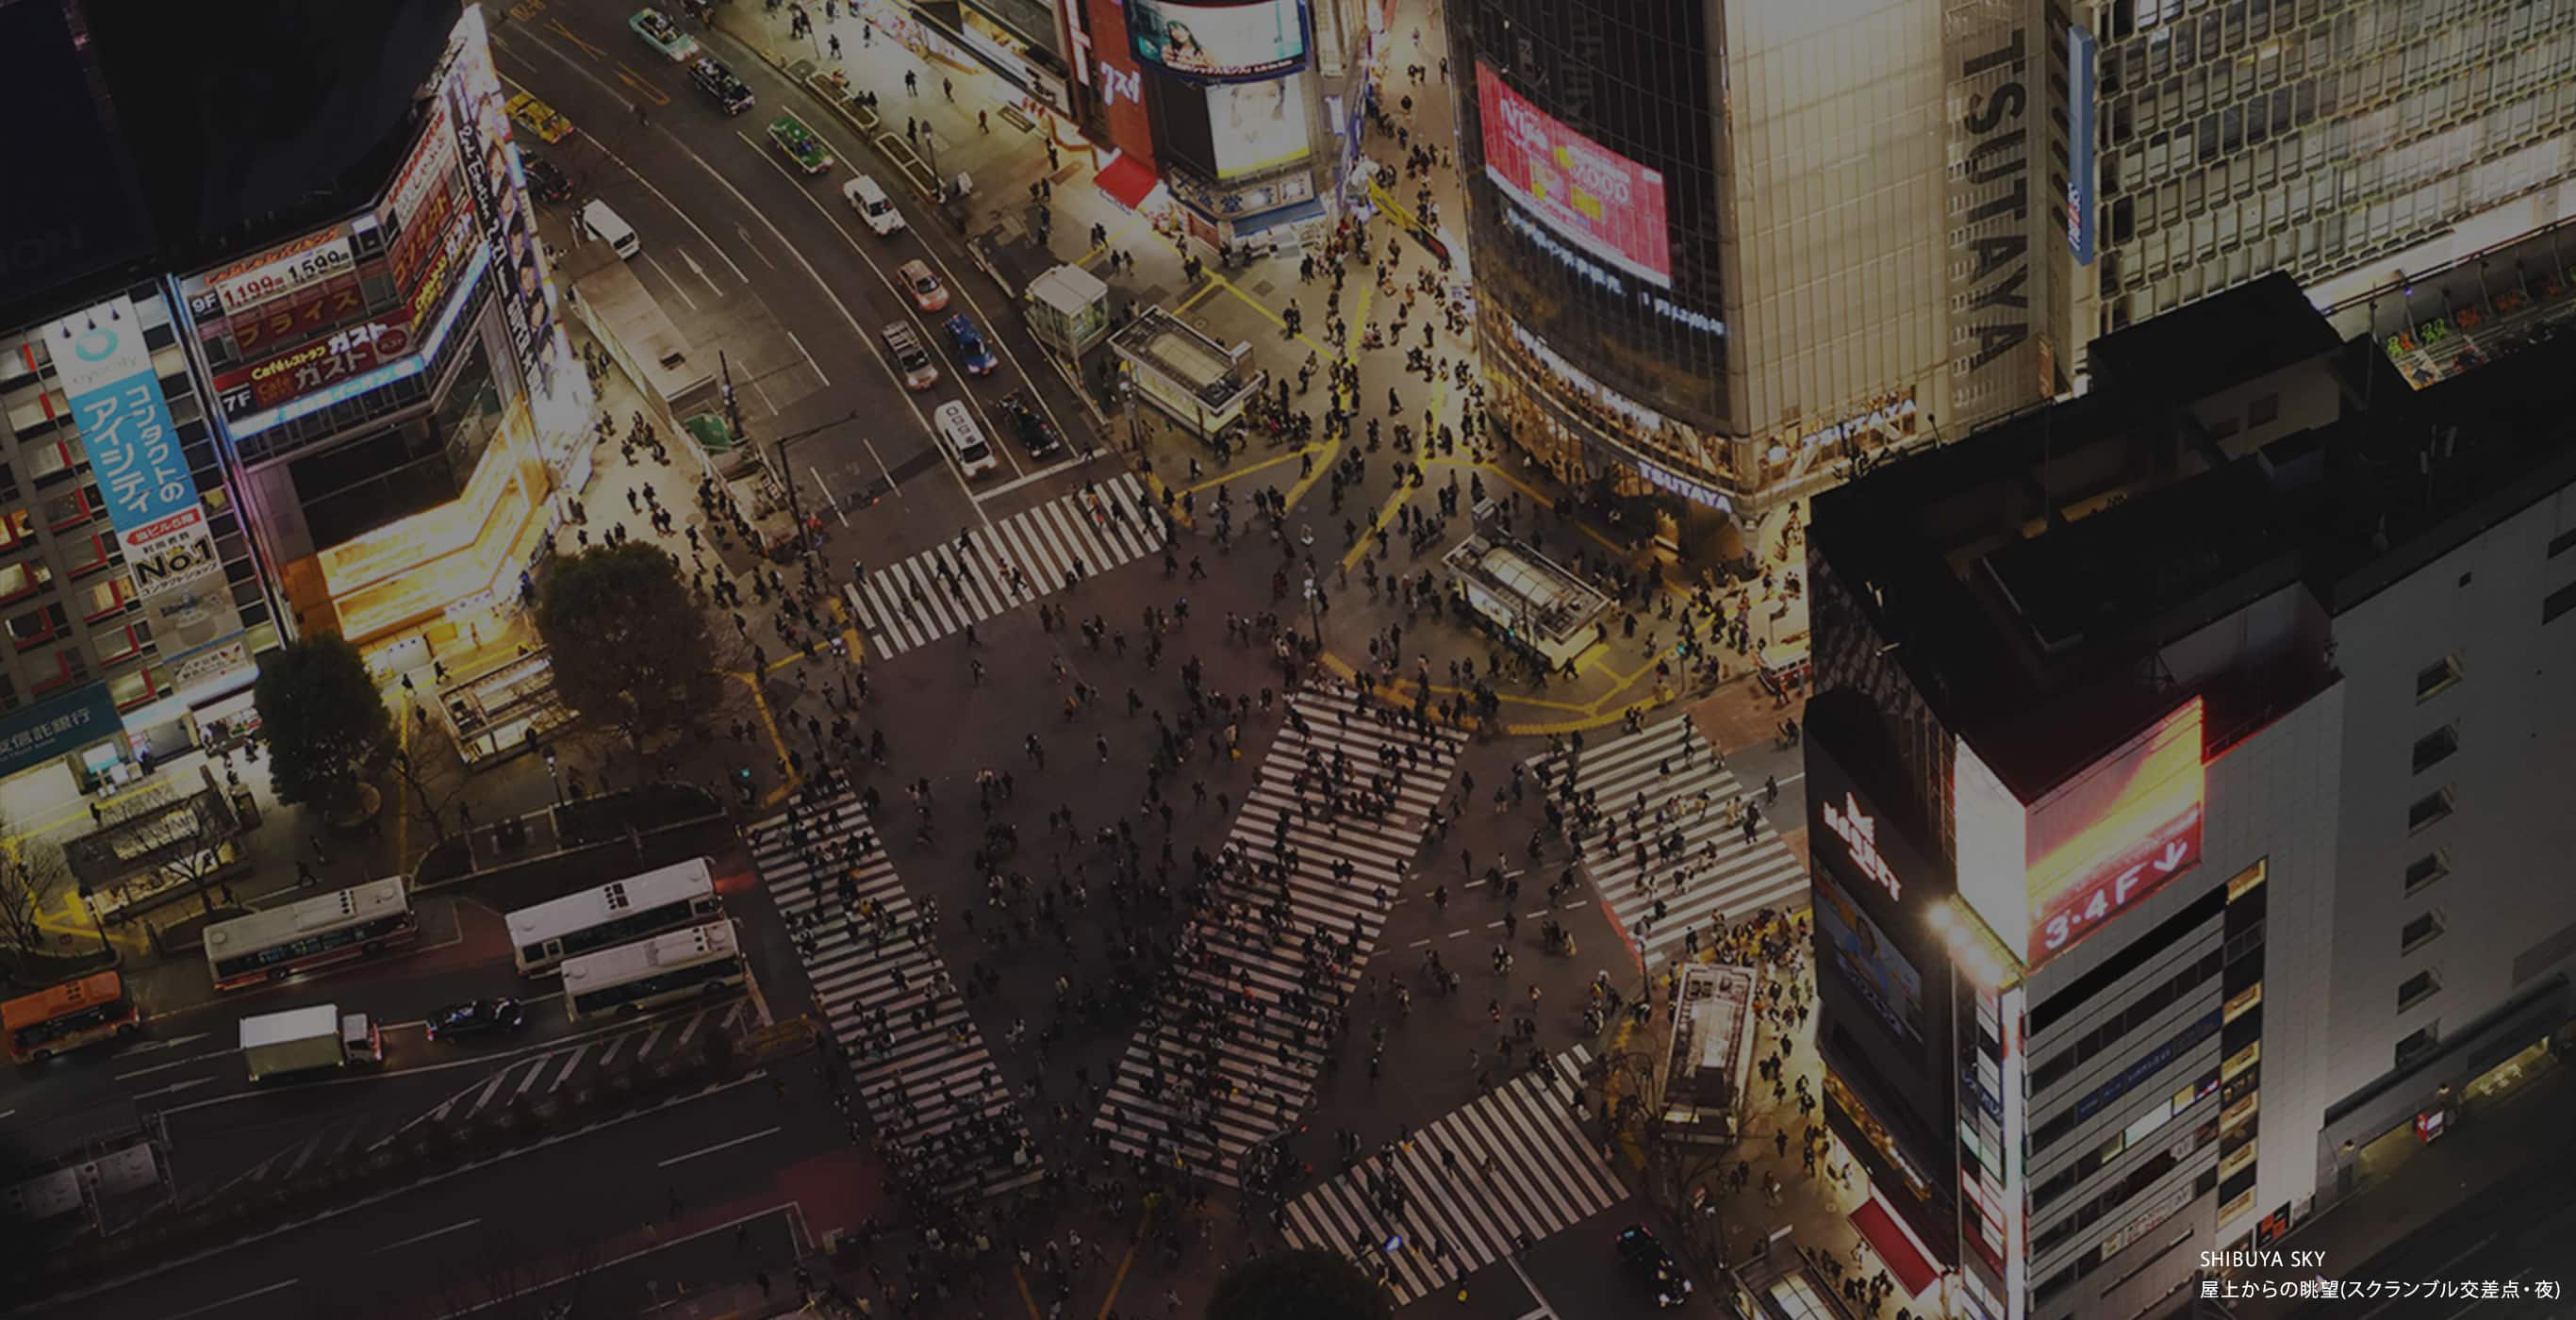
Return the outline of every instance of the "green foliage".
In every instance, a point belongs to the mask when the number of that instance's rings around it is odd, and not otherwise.
[[[1309,1249],[1266,1254],[1255,1260],[1231,1268],[1222,1275],[1206,1309],[1206,1320],[1386,1320],[1393,1315],[1392,1297],[1347,1258],[1333,1251]]]
[[[255,689],[255,703],[270,752],[272,783],[282,803],[312,803],[329,813],[343,810],[355,799],[360,769],[391,737],[391,715],[356,649],[336,634],[315,634],[264,657]]]
[[[613,725],[639,746],[649,737],[677,729],[716,703],[720,691],[713,642],[675,559],[657,547],[632,541],[616,546],[595,546],[555,562],[541,586],[535,622],[550,651],[558,691],[570,707]]]

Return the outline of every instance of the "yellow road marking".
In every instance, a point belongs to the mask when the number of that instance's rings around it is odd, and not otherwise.
[[[1304,495],[1328,473],[1343,441],[1336,439],[1322,443],[1313,471],[1302,476],[1283,496],[1282,508],[1294,507]]]
[[[1098,1313],[1097,1320],[1106,1320],[1114,1307],[1115,1301],[1134,1262],[1136,1253],[1136,1244],[1145,1240],[1147,1229],[1151,1222],[1152,1212],[1148,1209],[1140,1217],[1134,1236],[1134,1241],[1123,1255],[1110,1283],[1107,1294]]]
[[[1392,522],[1413,493],[1414,485],[1409,478],[1400,482],[1398,489],[1391,494],[1370,526],[1342,557],[1340,566],[1347,568],[1355,564],[1372,549],[1376,535]]]
[[[620,80],[656,106],[668,105],[671,99],[647,78],[619,61],[617,65]]]
[[[608,53],[605,49],[588,42],[572,32],[561,19],[547,19],[544,25],[581,50],[595,59],[606,57]]]
[[[1192,494],[1218,486],[1300,458],[1308,454],[1330,452],[1333,441],[1300,447],[1296,450],[1272,456],[1257,463],[1229,471],[1181,489],[1180,494]],[[1324,466],[1324,461],[1318,460],[1318,470]]]

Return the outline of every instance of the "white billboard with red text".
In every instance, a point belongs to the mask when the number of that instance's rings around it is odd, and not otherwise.
[[[1480,117],[1486,174],[1516,203],[1591,255],[1661,288],[1673,284],[1664,175],[1583,137],[1512,90],[1490,64],[1477,63]]]

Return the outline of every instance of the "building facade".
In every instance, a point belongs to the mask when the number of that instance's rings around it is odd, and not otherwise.
[[[2566,680],[2576,649],[2576,436],[2564,347],[2540,346],[2412,392],[2373,343],[2341,344],[2290,279],[2275,275],[2099,341],[2091,392],[1818,497],[1810,544],[1817,691],[1807,725],[1819,1019],[1827,1125],[1868,1178],[1882,1256],[1925,1260],[1923,1301],[1979,1318],[2171,1315],[2194,1297],[2202,1251],[2268,1244],[2404,1160],[2441,1158],[2439,1135],[2558,1061],[2576,1034],[2576,899],[2548,876],[2576,838],[2543,786],[2576,737]]]
[[[2576,98],[2557,75],[2576,54],[2569,0],[2500,8],[2457,0],[2153,0],[2085,5],[2049,0],[1838,0],[1812,5],[1623,5],[1475,0],[1448,6],[1480,298],[1480,349],[1498,424],[1557,473],[1609,493],[1656,498],[1670,535],[1699,520],[1759,513],[1844,479],[1858,463],[1958,436],[2080,386],[2095,337],[2282,270],[2330,306],[2576,215],[2565,181],[2576,166]]]
[[[210,388],[209,416],[225,438],[234,480],[296,631],[337,631],[385,667],[417,667],[440,647],[500,635],[555,518],[554,493],[586,482],[592,402],[585,373],[570,359],[557,323],[557,301],[478,9],[468,9],[424,92],[423,111],[408,148],[371,202],[329,225],[180,276],[175,282],[185,345]]]

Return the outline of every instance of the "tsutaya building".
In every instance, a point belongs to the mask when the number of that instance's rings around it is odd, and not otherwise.
[[[372,203],[330,225],[181,277],[175,286],[186,343],[210,389],[209,409],[227,440],[236,486],[297,631],[338,631],[383,665],[417,666],[435,649],[497,637],[516,611],[522,576],[544,552],[561,491],[578,491],[589,479],[592,397],[585,371],[571,358],[479,7],[467,7],[423,96],[411,146]]]

